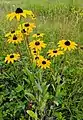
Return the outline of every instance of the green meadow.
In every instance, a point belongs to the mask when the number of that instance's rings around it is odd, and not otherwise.
[[[0,0],[0,120],[83,120],[83,0]],[[30,10],[35,14],[36,20],[32,22],[37,26],[30,35],[29,42],[33,41],[32,35],[36,33],[44,33],[44,37],[41,39],[47,44],[46,48],[41,50],[41,55],[50,60],[51,62],[50,68],[44,69],[36,66],[36,64],[31,62],[31,58],[29,50],[27,52],[27,45],[23,42],[17,45],[16,44],[8,43],[5,34],[9,32],[14,29],[16,30],[19,24],[23,24],[24,17],[22,21],[18,22],[15,20],[10,21],[6,19],[6,15],[16,10],[16,8],[21,8],[24,10]],[[57,48],[58,44],[57,43],[61,40],[70,40],[76,43],[77,45],[76,49],[69,51],[65,51],[63,55],[51,58],[47,56],[48,49],[52,49]],[[3,62],[8,54],[11,54],[17,52],[21,53],[20,59],[12,64],[7,64],[7,62]]]

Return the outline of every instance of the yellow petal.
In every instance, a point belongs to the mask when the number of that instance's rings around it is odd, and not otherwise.
[[[24,13],[20,14],[25,18],[26,18],[26,14]]]
[[[20,21],[20,14],[18,14],[16,15],[17,21]]]
[[[9,20],[12,21],[10,20],[14,19],[15,15],[13,14],[14,15],[10,16]]]

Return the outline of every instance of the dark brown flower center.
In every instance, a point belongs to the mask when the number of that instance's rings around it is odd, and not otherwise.
[[[40,34],[41,33],[37,33],[38,37]]]
[[[38,41],[34,43],[36,44],[34,45],[40,45],[40,42]]]
[[[28,22],[27,24],[26,22],[25,27],[29,27],[30,26]]]
[[[42,61],[42,64],[46,64],[46,61]]]
[[[32,14],[31,16],[34,18],[36,17]]]
[[[57,53],[57,50],[54,50],[53,53]]]
[[[47,60],[50,60],[50,58],[47,58]]]
[[[39,57],[35,57],[35,60],[39,59]]]
[[[17,8],[15,12],[15,13],[19,14],[17,13],[23,13],[23,10],[21,8]]]
[[[23,28],[21,32],[23,33],[26,33],[26,30],[24,29]]]
[[[65,44],[67,46],[71,45],[70,44],[70,41],[66,41]]]
[[[14,55],[10,55],[10,58],[14,58]]]
[[[15,33],[14,29],[12,32],[11,30],[11,33]]]
[[[17,38],[14,34],[13,39],[13,40],[17,40]]]
[[[33,53],[36,53],[36,50],[34,50]]]
[[[32,17],[35,18],[35,16]]]

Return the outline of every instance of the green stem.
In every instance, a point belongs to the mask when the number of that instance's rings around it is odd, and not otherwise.
[[[20,55],[21,56],[22,56],[20,48],[18,44],[16,46],[16,53],[17,51]]]
[[[31,51],[29,45],[29,41],[28,36],[26,36],[26,40],[27,52],[28,53],[30,62],[32,61]]]

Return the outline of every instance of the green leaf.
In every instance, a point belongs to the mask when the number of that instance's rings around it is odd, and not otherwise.
[[[25,95],[26,95],[32,99],[32,100],[36,100],[35,99],[34,95],[30,93],[26,90],[24,91]]]
[[[23,86],[19,85],[18,86],[16,89],[17,92],[19,92],[23,90]]]
[[[6,85],[0,85],[0,88],[2,88]]]
[[[29,69],[25,68],[24,70],[23,68],[23,72],[26,73],[24,74],[28,76],[30,81],[33,82],[34,80],[34,75]]]
[[[58,101],[54,101],[54,102],[58,107],[59,105]]]
[[[42,93],[42,89],[40,85],[40,83],[38,83],[35,81],[37,87],[40,92]]]
[[[57,112],[55,113],[58,119],[61,120],[63,119],[62,114],[61,112]]]
[[[2,113],[1,109],[0,112],[0,120],[3,120]]]
[[[30,110],[27,110],[27,112],[30,116],[31,117],[37,119],[37,114]]]

